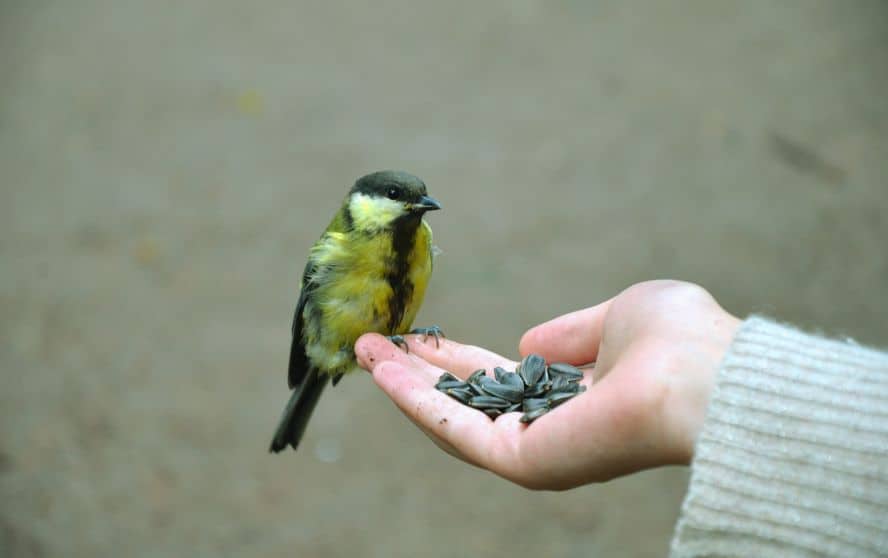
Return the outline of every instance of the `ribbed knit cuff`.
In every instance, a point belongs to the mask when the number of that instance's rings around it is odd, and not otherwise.
[[[828,340],[754,316],[742,324],[723,363],[695,452],[690,485],[672,545],[673,557],[710,556],[836,556],[888,556],[888,354],[861,347],[853,343]]]

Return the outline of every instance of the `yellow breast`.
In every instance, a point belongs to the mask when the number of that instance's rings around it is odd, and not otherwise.
[[[367,332],[375,332],[388,335],[408,332],[422,302],[432,269],[431,244],[431,230],[423,220],[418,228],[409,251],[399,259],[390,234],[363,236],[346,233],[328,233],[312,251],[312,258],[319,270],[313,282],[318,286],[306,306],[304,335],[307,356],[317,366],[330,374],[344,373],[354,366],[353,346],[358,337]]]

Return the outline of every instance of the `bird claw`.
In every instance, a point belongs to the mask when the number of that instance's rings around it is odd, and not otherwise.
[[[408,334],[415,335],[423,335],[423,343],[430,337],[435,337],[436,348],[440,348],[440,338],[446,337],[440,327],[436,325],[429,327],[414,328]],[[388,340],[409,354],[409,347],[403,335],[386,336]]]
[[[409,353],[409,347],[406,341],[402,335],[394,335],[390,336],[386,336],[387,339],[394,344],[405,351],[405,353]]]
[[[440,338],[446,338],[445,334],[439,326],[435,325],[430,327],[420,328],[415,328],[410,331],[411,334],[423,335],[423,339],[424,343],[430,335],[435,338],[436,348],[440,348]]]

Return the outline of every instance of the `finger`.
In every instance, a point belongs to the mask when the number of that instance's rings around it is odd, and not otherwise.
[[[423,378],[415,366],[406,366],[399,362],[386,361],[377,365],[373,370],[373,379],[408,418],[437,442],[441,442],[459,457],[476,465],[487,468],[488,448],[496,431],[494,424],[488,417],[479,411],[465,406],[434,389],[433,384]],[[434,376],[440,369],[433,367],[434,372],[430,375]]]
[[[509,370],[514,370],[516,362],[477,346],[463,344],[450,340],[442,338],[437,346],[433,338],[423,339],[423,335],[409,335],[404,337],[408,343],[410,353],[418,356],[431,364],[446,370],[463,379],[467,377],[476,370],[483,368],[490,371],[497,366],[501,366]]]
[[[388,361],[395,362],[407,367],[413,368],[426,379],[434,383],[443,372],[428,366],[414,351],[406,352],[382,335],[372,333],[361,336],[355,344],[355,354],[359,365],[366,370],[370,371],[381,362]]]
[[[435,370],[431,371],[428,366],[423,367],[416,356],[411,357],[402,348],[397,346],[384,336],[376,334],[366,334],[357,341],[355,347],[355,353],[360,366],[371,371],[376,366],[384,362],[397,362],[406,366],[418,366],[420,371],[416,372],[429,382],[436,381],[442,371]],[[414,422],[427,437],[440,448],[447,453],[462,460],[468,461],[465,457],[459,454],[457,450],[418,423]],[[408,418],[412,418],[408,413]]]
[[[593,362],[597,359],[599,346],[601,341],[604,320],[612,299],[595,306],[560,316],[530,329],[523,335],[519,345],[519,354],[526,355],[532,353],[540,354],[550,362],[565,362],[573,364],[581,364]]]

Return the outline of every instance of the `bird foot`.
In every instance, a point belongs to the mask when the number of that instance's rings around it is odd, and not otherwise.
[[[423,343],[431,336],[435,338],[436,348],[440,348],[440,338],[446,338],[445,334],[439,326],[434,325],[430,327],[420,328],[415,328],[410,331],[410,334],[414,334],[423,335]]]
[[[440,348],[440,339],[446,337],[440,327],[436,325],[429,327],[415,328],[410,331],[409,334],[418,335],[423,335],[423,343],[430,337],[435,337],[436,348]],[[393,335],[385,337],[391,342],[409,354],[409,347],[405,339],[402,335]]]

